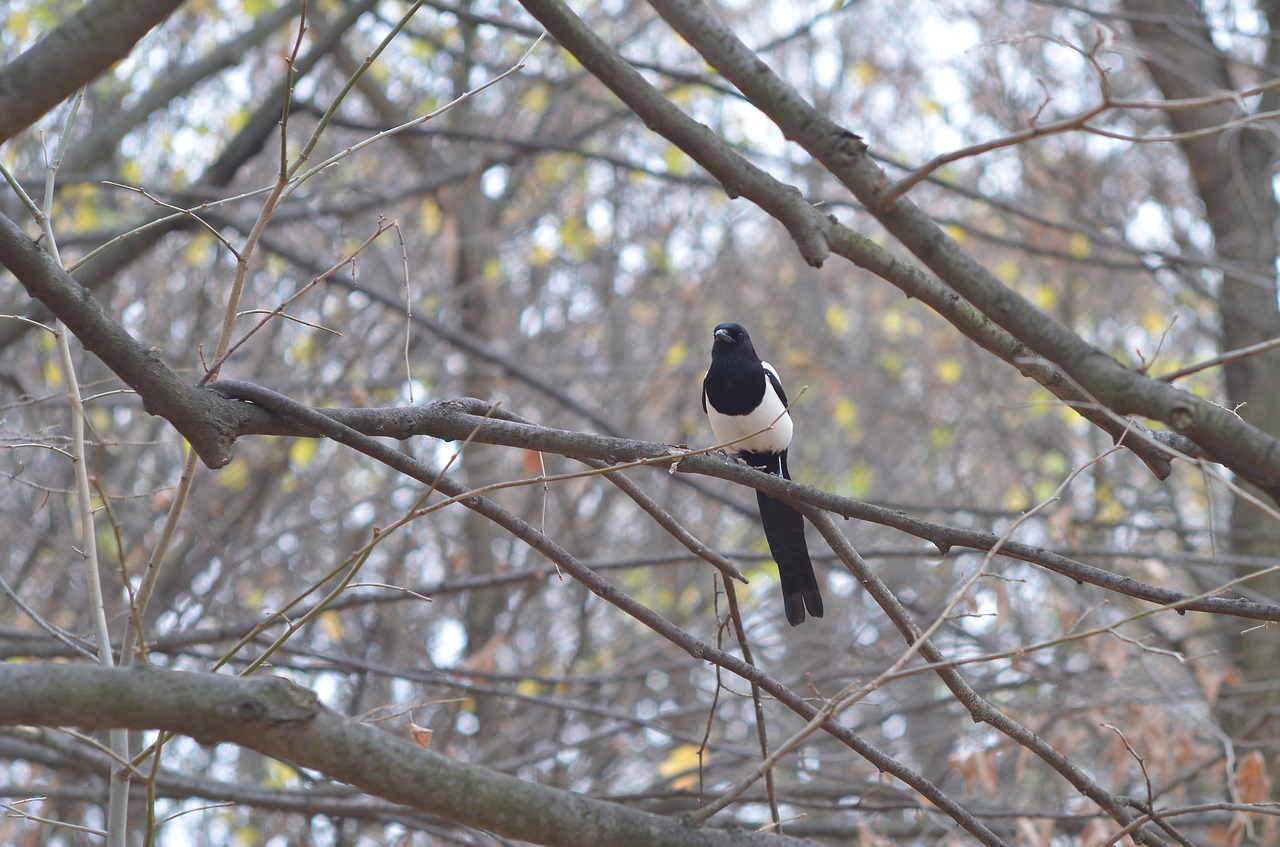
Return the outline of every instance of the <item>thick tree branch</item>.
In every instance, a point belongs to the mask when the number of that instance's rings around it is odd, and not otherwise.
[[[110,670],[66,665],[17,666],[0,666],[0,724],[93,729],[116,728],[165,730],[188,735],[203,744],[234,743],[347,782],[372,795],[506,837],[548,845],[688,845],[692,847],[735,847],[799,845],[805,842],[772,834],[693,829],[674,819],[532,783],[426,750],[405,739],[343,716],[321,705],[315,694],[280,678],[246,678],[150,669]]]
[[[521,4],[594,75],[608,86],[649,128],[669,139],[716,178],[731,199],[745,195],[786,227],[801,255],[811,265],[820,267],[829,254],[822,214],[808,203],[797,189],[779,182],[741,157],[722,139],[704,125],[692,120],[670,102],[566,7],[555,0],[539,0]]]
[[[659,467],[675,466],[678,472],[700,474],[749,486],[794,502],[806,504],[847,517],[885,525],[927,541],[944,552],[956,546],[988,552],[998,544],[1001,555],[1042,567],[1076,580],[1157,604],[1263,620],[1280,620],[1280,606],[1241,599],[1213,597],[1198,599],[1184,593],[1144,583],[1061,556],[1043,548],[1001,539],[996,535],[937,524],[912,517],[900,510],[888,509],[766,474],[714,454],[688,454],[669,445],[537,426],[518,419],[502,410],[493,411],[483,400],[466,398],[407,408],[316,409],[308,411],[365,435],[402,439],[424,435],[453,441],[470,440],[608,463],[637,463]],[[253,405],[227,417],[245,423],[239,435],[256,434],[312,437],[322,433],[283,417],[273,416]],[[219,381],[212,389],[226,396],[258,402],[274,393],[241,381]]]
[[[558,0],[524,0],[523,5],[544,24],[557,41],[610,87],[649,127],[676,144],[722,183],[731,197],[742,195],[784,224],[808,260],[804,245],[822,238],[826,242],[821,254],[829,250],[876,274],[932,308],[970,339],[1037,382],[1118,441],[1127,429],[1125,423],[1103,409],[1057,368],[987,315],[957,295],[956,291],[811,207],[794,205],[796,189],[757,169],[722,140],[667,101]],[[1144,462],[1158,478],[1165,479],[1172,470],[1169,455],[1154,442],[1169,440],[1173,433],[1147,438],[1128,438],[1124,445]],[[1197,455],[1202,451],[1185,438],[1172,445],[1184,454]],[[859,149],[863,148],[856,136],[846,133],[845,141]]]
[[[555,541],[488,498],[477,495],[454,480],[440,474],[415,459],[383,443],[371,439],[318,410],[312,410],[264,388],[246,383],[213,383],[217,389],[252,397],[253,401],[281,417],[348,446],[400,472],[431,486],[434,490],[485,517],[550,560],[593,593],[694,657],[717,665],[762,688],[806,721],[812,719],[819,711],[811,703],[752,664],[696,638],[590,569]],[[895,775],[985,844],[998,845],[1004,842],[969,812],[917,772],[866,742],[862,737],[836,721],[828,720],[822,728],[881,771]],[[662,457],[655,462],[664,466],[672,461],[672,448],[660,444]],[[478,428],[473,426],[463,438],[478,434]]]
[[[182,0],[92,0],[38,42],[0,70],[0,143],[21,132],[112,65],[129,54],[140,39],[182,5]]]
[[[270,135],[277,131],[287,93],[286,82],[280,81],[262,101],[258,107],[186,195],[175,197],[175,204],[195,207],[208,197],[207,189],[217,189],[229,185],[243,166],[260,152]],[[124,238],[99,253],[87,264],[77,270],[77,278],[89,291],[95,291],[112,280],[121,270],[150,252],[167,234],[196,225],[192,217],[171,214],[169,210],[163,209]],[[294,63],[294,82],[314,69],[334,48],[339,41],[378,0],[361,0],[346,6],[332,25],[314,28],[308,52]],[[0,324],[0,351],[9,346],[29,330],[29,325],[19,322]],[[37,307],[30,316],[40,322],[48,316]]]
[[[712,65],[785,133],[819,161],[858,198],[882,225],[955,291],[1036,354],[1052,362],[1089,395],[1119,415],[1134,414],[1162,421],[1204,448],[1212,458],[1254,483],[1280,503],[1280,442],[1228,410],[1126,367],[1082,338],[996,278],[955,242],[922,210],[901,196],[884,205],[879,199],[893,184],[868,153],[860,138],[813,107],[796,90],[780,78],[699,0],[650,0],[657,12]],[[553,3],[557,0],[526,0],[526,8]]]
[[[221,384],[216,392],[187,385],[151,351],[130,335],[10,220],[0,214],[0,262],[16,274],[30,293],[59,315],[78,338],[142,396],[146,410],[169,420],[211,468],[227,464],[235,438],[250,434],[314,436],[316,431],[247,403],[229,402],[225,397],[244,398],[253,386],[237,391],[237,384]],[[475,432],[480,441],[611,462],[653,460],[662,465],[678,460],[682,470],[729,479],[851,517],[881,523],[923,538],[944,550],[955,545],[988,551],[997,541],[994,535],[938,526],[892,511],[740,468],[708,456],[675,457],[667,445],[538,427],[511,421],[484,419],[488,404],[473,400],[419,407],[387,409],[324,409],[318,413],[362,434],[402,439],[418,435],[461,441]],[[1090,582],[1156,603],[1175,604],[1190,601],[1189,595],[1145,584],[1035,548],[1011,543],[1003,546],[1005,555],[1055,570],[1083,582]],[[1188,603],[1187,609],[1265,619],[1280,619],[1277,608],[1244,600],[1209,598]]]
[[[160,360],[159,351],[149,348],[133,337],[80,285],[10,219],[0,213],[0,262],[14,274],[32,297],[41,302],[68,327],[84,347],[99,358],[141,397],[146,411],[167,419],[185,438],[210,467],[220,467],[230,460],[235,424],[219,416],[230,410],[214,396],[188,385]]]
[[[990,703],[969,684],[958,668],[948,662],[945,654],[932,643],[899,599],[866,563],[849,542],[829,515],[811,511],[807,515],[853,575],[879,605],[909,645],[917,646],[921,657],[931,664],[938,665],[937,672],[940,679],[970,714],[975,722],[986,723],[1041,759],[1083,795],[1090,799],[1122,825],[1128,825],[1137,819],[1122,799],[1112,794],[1036,733]],[[1138,843],[1161,844],[1166,843],[1151,831],[1139,829],[1131,834]]]
[[[241,34],[216,46],[200,57],[160,75],[150,89],[132,105],[118,110],[96,122],[90,135],[72,146],[63,161],[61,173],[91,171],[111,160],[121,140],[137,126],[205,80],[241,62],[248,51],[262,42],[289,20],[299,16],[299,8],[295,2],[282,2],[278,8],[256,20]]]

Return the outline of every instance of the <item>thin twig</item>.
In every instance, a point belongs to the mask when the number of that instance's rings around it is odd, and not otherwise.
[[[1167,382],[1172,382],[1187,376],[1215,367],[1263,353],[1280,347],[1280,337],[1277,337],[1223,353],[1219,356],[1160,375],[1156,379]]]

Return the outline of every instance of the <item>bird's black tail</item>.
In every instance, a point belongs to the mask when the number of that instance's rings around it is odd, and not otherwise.
[[[792,507],[757,490],[757,496],[762,522],[771,553],[778,565],[786,617],[791,626],[795,626],[805,621],[806,609],[815,618],[823,617],[823,604],[815,573],[808,552],[805,537],[803,516]],[[750,464],[768,472],[788,478],[785,454],[744,454],[743,458]]]

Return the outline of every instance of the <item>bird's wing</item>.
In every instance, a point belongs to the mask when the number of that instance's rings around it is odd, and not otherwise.
[[[788,406],[789,402],[778,375],[775,369],[767,362],[761,362],[767,377],[775,392],[776,392],[784,407]]]

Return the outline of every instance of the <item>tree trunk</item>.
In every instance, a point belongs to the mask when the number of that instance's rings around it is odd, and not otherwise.
[[[1280,315],[1277,310],[1277,203],[1272,184],[1277,147],[1272,131],[1246,127],[1180,141],[1215,239],[1218,266],[1222,273],[1219,297],[1223,351],[1236,349],[1280,336]],[[1134,34],[1145,49],[1145,64],[1166,99],[1200,97],[1234,87],[1228,57],[1212,44],[1208,25],[1198,4],[1182,0],[1125,0]],[[1247,681],[1240,693],[1220,700],[1222,726],[1232,734],[1276,741],[1276,725],[1265,717],[1280,708],[1280,665],[1275,659],[1280,637],[1273,627],[1229,631],[1224,647]],[[1275,351],[1230,362],[1224,367],[1225,403],[1237,409],[1242,418],[1272,434],[1280,434],[1280,394],[1273,385],[1280,368],[1280,353]],[[1274,518],[1238,494],[1231,503],[1230,544],[1233,553],[1280,560],[1280,531]],[[1240,117],[1238,104],[1231,101],[1199,109],[1168,112],[1174,131],[1184,133],[1216,126]],[[1276,67],[1280,3],[1259,2],[1270,23],[1267,68]],[[1251,581],[1249,587],[1270,597],[1280,596],[1280,574]],[[1258,111],[1275,110],[1278,98],[1274,90],[1263,96]],[[1246,485],[1250,495],[1266,497]]]

